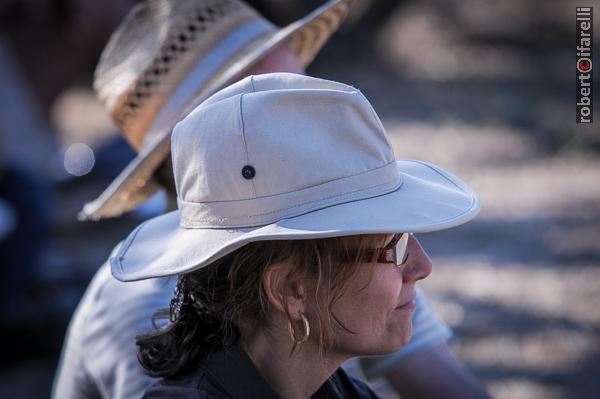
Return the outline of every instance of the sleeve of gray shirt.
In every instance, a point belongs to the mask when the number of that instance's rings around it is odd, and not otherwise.
[[[156,310],[168,307],[175,283],[168,279],[149,280],[132,283],[122,283],[112,278],[109,267],[106,263],[100,269],[90,284],[73,317],[63,347],[63,351],[55,379],[52,394],[52,398],[92,398],[96,397],[116,399],[127,398],[140,398],[153,379],[145,375],[137,360],[136,336],[152,329],[152,318]]]
[[[101,395],[91,375],[85,366],[83,361],[84,347],[82,334],[86,323],[85,313],[86,303],[90,301],[91,287],[85,293],[70,322],[64,342],[61,356],[58,368],[55,377],[51,398],[99,398]]]

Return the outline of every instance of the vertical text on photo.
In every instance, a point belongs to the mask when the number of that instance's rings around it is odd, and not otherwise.
[[[593,123],[593,30],[593,7],[576,7],[576,123]]]

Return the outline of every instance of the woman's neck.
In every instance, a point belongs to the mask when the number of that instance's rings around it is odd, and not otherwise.
[[[346,359],[340,356],[336,357],[332,356],[322,357],[318,352],[318,347],[310,340],[295,349],[294,353],[290,356],[293,344],[288,334],[269,334],[263,329],[243,338],[241,343],[252,361],[275,392],[284,399],[309,399]],[[279,339],[275,337],[283,337],[288,339]]]

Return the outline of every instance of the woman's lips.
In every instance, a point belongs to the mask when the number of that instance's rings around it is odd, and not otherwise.
[[[416,307],[416,297],[414,296],[412,296],[409,300],[400,305],[396,307],[396,310],[414,310]]]

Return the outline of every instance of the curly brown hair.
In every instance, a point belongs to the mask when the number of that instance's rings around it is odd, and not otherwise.
[[[316,329],[318,333],[320,351],[323,355],[333,346],[334,324],[349,331],[336,317],[332,310],[333,305],[344,293],[346,284],[350,278],[365,261],[372,261],[363,259],[368,249],[381,247],[387,235],[358,235],[320,239],[263,241],[250,243],[204,268],[179,276],[177,287],[170,309],[161,310],[155,317],[170,317],[171,322],[162,328],[156,328],[137,339],[139,361],[151,377],[173,377],[185,371],[197,360],[212,352],[234,344],[240,339],[240,326],[251,329],[264,325],[271,306],[262,286],[263,276],[269,265],[284,261],[292,264],[291,271],[286,277],[286,284],[299,279],[312,281],[312,292],[307,292],[307,298],[314,306]],[[287,317],[294,329],[296,325],[288,312]]]

